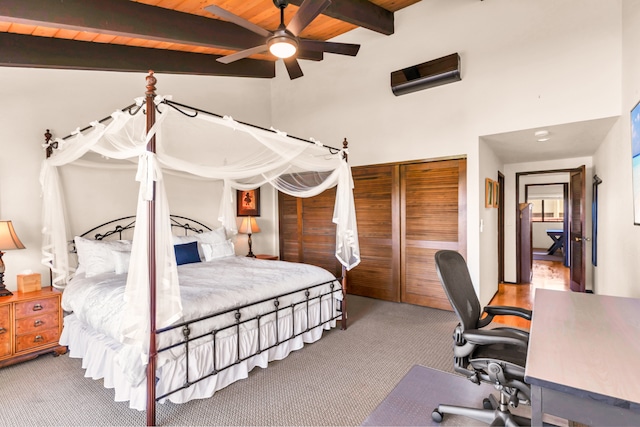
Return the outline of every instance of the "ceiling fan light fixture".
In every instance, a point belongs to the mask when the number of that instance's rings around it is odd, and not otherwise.
[[[281,35],[276,34],[269,39],[268,43],[269,51],[275,56],[282,59],[292,57],[297,51],[297,43],[295,39],[285,34]]]

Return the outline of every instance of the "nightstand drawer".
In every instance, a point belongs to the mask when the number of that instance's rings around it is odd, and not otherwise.
[[[39,290],[28,292],[16,292],[12,295],[0,297],[0,327],[4,328],[4,333],[0,333],[0,368],[8,366],[35,358],[42,354],[53,352],[59,355],[66,353],[66,347],[58,345],[62,327],[62,311],[60,307],[61,292],[51,287],[46,287]]]
[[[9,323],[10,321],[9,315],[10,311],[10,305],[0,306],[0,357],[8,355],[11,353],[11,328]]]
[[[15,349],[16,353],[48,344],[57,342],[59,336],[59,332],[57,328],[21,335],[16,336],[16,340]]]
[[[58,298],[43,298],[24,302],[15,303],[15,315],[16,319],[27,317],[42,313],[51,312],[57,312],[59,308],[58,305]]]
[[[44,313],[34,316],[20,319],[16,319],[15,326],[16,327],[15,331],[16,335],[20,335],[33,332],[37,332],[41,330],[53,328],[57,328],[59,323],[59,316],[57,311],[54,312]]]

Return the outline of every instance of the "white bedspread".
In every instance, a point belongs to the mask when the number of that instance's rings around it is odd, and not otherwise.
[[[195,319],[211,313],[250,303],[315,284],[333,280],[334,276],[324,269],[311,265],[236,256],[217,259],[209,262],[186,264],[178,266],[180,288],[185,320]],[[114,338],[119,338],[121,316],[124,306],[123,300],[126,274],[106,273],[87,278],[82,274],[72,280],[63,293],[62,308],[66,311],[75,313],[80,320],[90,325],[96,330]]]
[[[144,393],[144,369],[135,350],[119,343],[120,322],[124,306],[123,300],[126,274],[106,273],[88,278],[80,275],[72,280],[63,293],[62,304],[63,310],[74,313],[66,319],[61,344],[69,345],[71,357],[85,357],[83,365],[87,370],[87,376],[105,379],[105,385],[110,384],[116,388],[116,400],[131,400],[130,406],[141,410]],[[181,297],[183,302],[184,320],[192,320],[213,313],[262,300],[324,282],[334,281],[334,289],[341,288],[334,276],[324,269],[310,265],[242,257],[226,257],[207,262],[182,265],[178,267]],[[331,322],[278,347],[251,358],[240,366],[235,366],[220,378],[220,374],[213,377],[213,385],[200,383],[190,391],[169,397],[173,402],[182,402],[193,398],[208,397],[215,391],[246,375],[255,366],[266,367],[267,361],[284,358],[291,351],[302,347],[304,342],[312,342],[320,338],[323,330],[335,325]],[[180,383],[183,372],[184,346],[162,353],[158,357],[158,396]],[[262,349],[276,339],[274,316],[266,316],[261,322],[261,334],[256,334],[256,321],[242,324],[241,354],[252,354],[260,344]],[[190,371],[194,370],[192,378],[211,372],[211,335],[189,347]],[[234,363],[237,352],[234,330],[220,332],[217,339],[218,352],[227,346],[230,352],[216,355],[217,368]],[[293,330],[297,333],[307,327],[307,313],[291,316],[290,310],[278,316],[279,341]],[[324,320],[336,314],[336,304],[331,303],[331,299],[342,299],[342,292],[335,292],[332,297],[325,297],[321,308],[317,300],[310,303],[312,319],[319,318],[321,312]],[[227,315],[190,325],[192,336],[233,323],[234,312]],[[182,331],[179,329],[159,335],[158,348],[182,340]],[[253,307],[241,310],[241,320],[248,319],[267,307],[273,309],[273,302],[269,301],[261,307]],[[301,292],[279,299],[281,308],[293,300],[302,301]],[[329,292],[329,285],[312,289],[310,297]],[[107,349],[92,353],[92,347],[105,340]],[[303,304],[295,312],[302,311]],[[106,367],[109,363],[119,365]]]

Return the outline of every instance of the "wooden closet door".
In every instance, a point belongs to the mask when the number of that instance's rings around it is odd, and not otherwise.
[[[401,224],[401,300],[408,303],[450,310],[451,306],[443,290],[435,268],[434,254],[439,250],[444,249],[456,250],[466,257],[466,159],[452,160],[401,165],[400,170],[401,181],[400,207],[403,220]]]
[[[338,277],[342,274],[341,263],[335,258],[335,246],[336,242],[335,231],[336,227],[332,221],[335,201],[336,189],[332,188],[315,197],[309,198],[295,198],[279,192],[278,197],[279,214],[280,260],[299,262],[323,267]]]
[[[384,165],[353,167],[352,172],[354,183],[354,200],[356,211],[361,257],[361,263],[348,273],[348,293],[392,301],[400,302],[400,253],[398,249],[400,241],[399,186],[399,164],[388,164]]]

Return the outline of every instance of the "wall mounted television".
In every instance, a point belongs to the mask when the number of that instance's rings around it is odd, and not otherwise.
[[[634,207],[634,225],[640,225],[640,102],[638,102],[631,111],[631,128],[632,174],[633,201]]]

